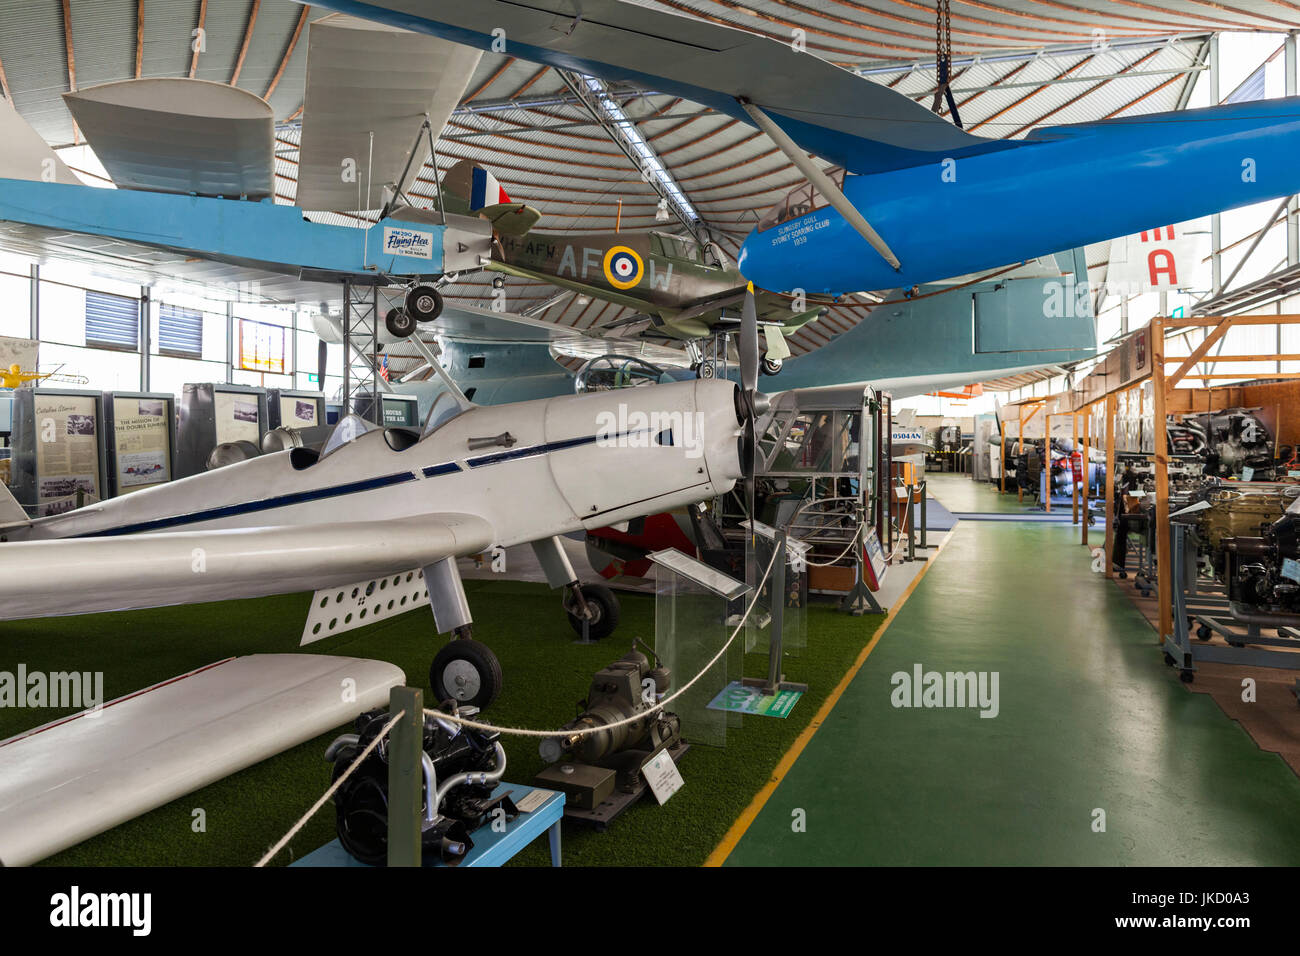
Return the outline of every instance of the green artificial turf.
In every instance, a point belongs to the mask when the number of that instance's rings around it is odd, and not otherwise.
[[[808,610],[808,647],[785,663],[786,678],[809,683],[810,689],[787,719],[746,716],[743,727],[729,730],[726,749],[696,746],[681,761],[684,788],[661,808],[648,796],[601,834],[565,821],[563,847],[565,865],[699,865],[706,859],[879,626],[879,618],[842,615],[826,604]],[[103,671],[105,699],[111,699],[217,660],[252,653],[296,652],[310,595],[303,594],[238,602],[0,624],[1,669],[13,670],[20,661],[31,671]],[[250,865],[293,824],[329,785],[329,770],[322,751],[342,727],[66,850],[45,862],[52,865]],[[594,646],[577,645],[555,594],[542,585],[497,581],[473,581],[465,583],[475,615],[475,636],[493,648],[503,664],[505,690],[485,717],[503,725],[550,728],[572,719],[595,671],[630,650],[633,636],[654,644],[654,601],[648,595],[622,594],[623,620],[616,634]],[[428,689],[427,666],[443,640],[435,636],[429,609],[423,608],[312,645],[302,651],[388,660],[403,668],[410,684]],[[327,804],[274,861],[284,865],[334,838],[333,807]],[[528,783],[543,766],[534,740],[507,737],[508,781]],[[0,709],[0,740],[63,715],[57,710]],[[517,864],[549,865],[546,840],[537,840],[514,859]],[[744,674],[758,676],[767,672],[765,655],[747,655]],[[194,810],[204,810],[206,828],[196,833]]]

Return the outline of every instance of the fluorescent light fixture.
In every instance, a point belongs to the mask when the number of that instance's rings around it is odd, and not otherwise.
[[[632,122],[608,94],[602,82],[594,77],[583,75],[582,79],[595,96],[598,104],[609,120],[614,123],[638,157],[640,167],[660,184],[670,199],[690,221],[699,221],[700,217],[653,150],[642,137]]]

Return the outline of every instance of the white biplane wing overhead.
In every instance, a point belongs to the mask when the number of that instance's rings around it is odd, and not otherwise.
[[[166,595],[165,604],[187,604],[317,590],[426,567],[446,558],[479,553],[493,544],[494,531],[485,519],[467,514],[426,514],[396,520],[140,534],[9,542],[0,549],[0,621],[50,615],[52,606],[60,616],[159,607],[159,595]],[[67,588],[67,568],[77,568],[76,588]],[[82,510],[93,515],[94,505]]]
[[[274,114],[269,104],[254,94],[223,83],[183,78],[145,78],[111,82],[64,94],[64,102],[102,165],[119,188],[233,198],[246,197],[256,202],[274,196]]]
[[[399,181],[424,118],[428,116],[433,140],[437,139],[471,80],[483,52],[440,39],[334,13],[310,24],[297,199],[299,207],[311,210],[357,210],[383,206],[382,187]],[[428,140],[421,142],[410,169],[419,170],[428,156]]]

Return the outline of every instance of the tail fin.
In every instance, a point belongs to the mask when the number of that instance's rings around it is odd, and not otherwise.
[[[451,168],[443,179],[444,204],[454,213],[456,204],[470,214],[476,214],[488,219],[496,231],[513,236],[525,236],[541,218],[540,212],[532,207],[512,200],[491,172],[469,160],[462,160]],[[448,198],[453,200],[452,204],[445,203]]]
[[[30,520],[22,507],[17,501],[4,483],[0,481],[0,529],[29,524]]]
[[[36,131],[26,122],[9,101],[0,98],[0,141],[6,145],[0,153],[0,178],[52,182],[74,185],[82,185],[81,181]]]
[[[445,189],[468,204],[469,210],[476,213],[483,209],[513,202],[491,172],[468,159],[457,162],[445,176],[443,182]]]

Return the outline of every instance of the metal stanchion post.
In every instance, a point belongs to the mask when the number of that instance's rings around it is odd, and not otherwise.
[[[388,821],[387,866],[399,866],[416,867],[422,864],[423,754],[423,732],[424,722],[422,689],[394,686],[390,692],[390,715],[404,711],[402,718],[392,727],[387,743],[389,771],[388,776]]]

